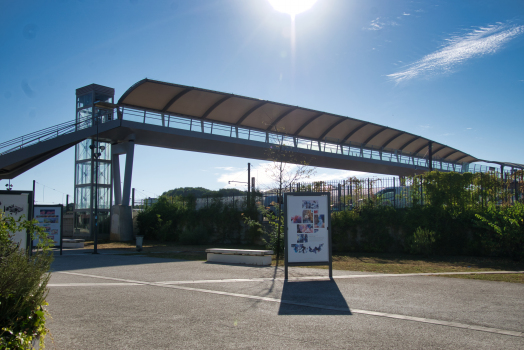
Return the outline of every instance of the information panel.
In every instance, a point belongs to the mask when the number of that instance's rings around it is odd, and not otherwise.
[[[34,217],[38,222],[38,226],[43,227],[48,237],[54,241],[55,247],[61,247],[62,229],[62,213],[63,205],[34,205]],[[32,243],[36,246],[37,240]]]
[[[6,215],[12,216],[16,220],[23,216],[26,220],[30,220],[31,218],[32,192],[28,191],[0,191],[0,210]],[[13,242],[20,243],[20,248],[25,249],[29,244],[27,239],[28,235],[25,230],[13,233],[11,238]]]
[[[287,278],[287,266],[314,265],[329,265],[330,278],[332,276],[331,243],[330,220],[330,196],[328,192],[314,193],[285,193],[284,197],[285,217],[285,250],[286,280]]]

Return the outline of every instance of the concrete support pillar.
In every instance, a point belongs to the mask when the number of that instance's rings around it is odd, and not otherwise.
[[[130,206],[131,185],[132,175],[133,164],[134,152],[134,140],[129,140],[127,145],[126,162],[125,169],[124,184],[122,201],[122,205],[126,206]]]
[[[120,172],[119,155],[117,154],[113,154],[112,161],[113,183],[114,193],[115,203],[116,205],[120,205],[122,201],[121,185]]]
[[[115,197],[115,204],[111,209],[111,226],[110,239],[114,241],[128,241],[133,240],[134,236],[133,227],[132,209],[130,205],[131,185],[133,167],[134,151],[134,135],[130,135],[125,143],[121,143],[113,146],[113,181]],[[125,172],[123,190],[121,195],[120,180],[120,176],[119,155],[126,154]]]

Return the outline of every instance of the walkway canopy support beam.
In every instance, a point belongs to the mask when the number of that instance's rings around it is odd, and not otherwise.
[[[122,201],[121,185],[120,172],[120,168],[119,155],[114,153],[114,147],[113,150],[112,163],[113,181],[114,197],[116,205],[120,205]]]
[[[433,160],[432,145],[432,141],[429,141],[428,144],[428,151],[429,167],[429,171],[433,171]]]

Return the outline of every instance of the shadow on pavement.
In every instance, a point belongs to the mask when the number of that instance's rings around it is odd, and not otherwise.
[[[163,264],[177,262],[186,262],[189,260],[162,258],[158,258],[144,255],[134,254],[123,254],[118,251],[100,251],[100,254],[92,254],[92,250],[79,250],[77,251],[64,251],[64,255],[54,254],[54,260],[51,267],[52,272],[77,270],[82,269],[100,268],[105,267],[130,266],[134,265]]]
[[[335,281],[292,281],[294,282],[285,281],[283,287],[279,315],[352,315],[349,307],[345,299],[339,289]]]

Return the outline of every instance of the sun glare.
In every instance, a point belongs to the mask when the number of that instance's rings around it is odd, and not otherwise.
[[[292,16],[294,16],[307,10],[311,8],[318,0],[269,0],[270,4],[272,5],[274,9],[280,12],[286,13]]]

